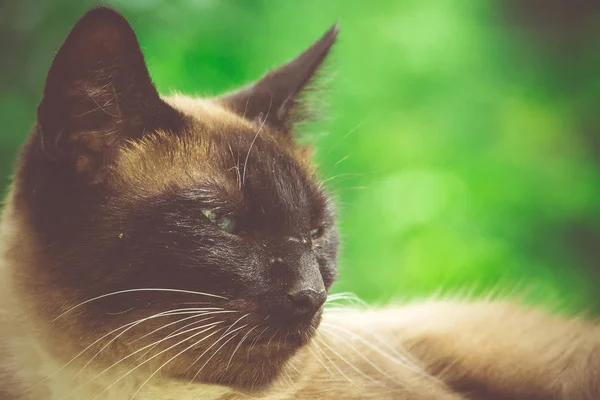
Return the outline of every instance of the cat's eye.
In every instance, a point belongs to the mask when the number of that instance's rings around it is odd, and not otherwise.
[[[222,230],[229,233],[234,233],[236,226],[236,222],[235,218],[231,215],[220,215],[213,210],[207,209],[202,210],[203,215],[207,217],[210,221]]]
[[[323,235],[324,231],[323,227],[319,227],[311,230],[310,233],[311,239],[314,240],[318,239]]]

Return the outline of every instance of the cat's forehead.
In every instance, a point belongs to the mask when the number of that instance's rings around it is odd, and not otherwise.
[[[310,175],[314,172],[307,149],[294,144],[260,121],[251,121],[228,109],[214,100],[177,95],[162,98],[185,117],[185,123],[181,132],[158,131],[131,145],[122,153],[115,170],[121,184],[148,192],[152,194],[178,187],[190,187],[202,182],[210,182],[231,193],[238,192],[243,185],[242,181],[257,173],[263,175],[269,174],[272,178],[283,173],[298,175]]]
[[[209,131],[201,133],[211,133],[210,128],[214,128],[216,134],[216,129],[225,127],[240,132],[246,131],[254,129],[254,124],[250,121],[229,110],[214,100],[187,96],[180,94],[174,94],[170,96],[162,96],[163,100],[186,116],[192,121],[198,122]]]

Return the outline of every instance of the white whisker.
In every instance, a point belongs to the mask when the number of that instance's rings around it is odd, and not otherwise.
[[[250,313],[247,313],[238,319],[229,326],[223,335],[224,335],[235,325],[241,320],[246,317],[250,315]]]
[[[203,369],[216,355],[225,345],[238,336],[239,332],[238,332],[222,344],[221,345],[213,354],[200,368],[192,379],[192,382],[199,374]],[[232,331],[229,333],[233,333],[236,331]],[[244,327],[242,327],[237,329],[236,330],[240,329]]]
[[[177,336],[178,332],[185,330],[185,329],[195,325],[203,322],[209,319],[214,319],[214,317],[207,317],[209,318],[204,318],[198,321],[195,321],[187,324],[182,327],[179,328],[168,334],[164,339],[165,340],[169,339],[173,337]],[[145,352],[137,358],[134,362],[138,361],[144,357],[157,346],[161,343],[157,342]],[[238,312],[236,311],[230,311],[233,312]],[[203,325],[202,327],[206,326],[207,325]],[[222,323],[222,321],[219,322]],[[225,312],[220,312],[223,313]]]
[[[354,332],[344,328],[331,323],[323,322],[322,325],[323,328],[327,328],[327,327],[338,330],[357,339],[366,346],[377,353],[395,363],[399,365],[417,370],[414,365],[415,365],[414,361],[410,360],[407,356],[400,354],[395,351],[397,357],[395,357],[375,346],[361,336]]]
[[[235,313],[238,311],[231,311],[227,310],[219,309],[219,311],[212,312],[200,313],[170,323],[166,325],[160,327],[128,343],[130,345],[151,335],[159,331],[175,324],[183,322],[187,320],[192,319],[199,317],[204,317],[208,315],[222,314],[229,313]],[[171,334],[197,323],[210,319],[215,317],[207,317],[209,318],[202,319],[186,325],[171,333]]]
[[[327,344],[325,340],[319,339],[320,343],[322,344],[327,348],[336,356],[342,361],[348,365],[348,366],[367,379],[377,384],[382,385],[382,383],[374,379],[366,374],[351,362],[345,358],[338,352],[332,347]]]
[[[252,331],[258,327],[258,325],[256,325],[256,326],[249,330],[242,338],[232,353],[232,354],[226,366],[225,370],[227,371],[230,364],[235,354],[240,347],[243,342],[248,336]]]
[[[194,343],[172,357],[164,363],[158,368],[145,380],[131,397],[130,400],[133,400],[135,397],[141,390],[159,371],[176,358],[190,349],[196,346],[201,342],[207,339],[211,336],[219,332],[220,331],[215,331],[215,332]]]
[[[341,139],[341,140],[337,142],[337,144],[330,148],[326,155],[328,155],[331,153],[342,143],[353,133],[359,129],[364,123],[366,123],[369,118],[369,116],[367,116],[360,122],[354,127],[347,132]]]
[[[186,370],[187,371],[188,370],[195,364],[210,350],[216,345],[223,339],[227,336],[232,334],[247,326],[247,324],[232,330],[226,334],[224,334],[218,339],[201,354]],[[206,364],[206,362],[196,373],[192,379],[191,378],[190,385],[191,385]],[[231,338],[224,343],[225,344],[231,340]],[[214,357],[214,353],[211,357],[208,361]],[[224,346],[222,345],[217,351]]]
[[[269,347],[272,340],[279,331],[280,329],[279,327],[273,334],[268,341],[266,347]]]
[[[344,180],[346,180],[349,178],[356,178],[365,176],[365,174],[353,173],[342,173],[335,175],[323,180],[320,184],[324,186],[329,182],[340,178],[348,178]]]
[[[206,332],[223,321],[219,321],[214,323],[208,324],[200,327],[196,327],[180,333],[171,337],[179,336],[196,330],[205,329],[192,335],[175,344],[151,357],[127,372],[127,373],[114,382],[108,387],[103,390],[97,397],[108,390],[117,383],[135,370],[148,362],[154,358],[160,355],[174,347],[201,334]],[[154,346],[158,343],[163,342],[170,338],[164,338],[156,342],[152,343],[137,350],[109,366],[79,387],[74,390],[77,391],[81,389],[117,365],[129,358],[149,347]],[[217,330],[215,333],[219,332],[221,330]]]
[[[217,298],[221,299],[228,300],[228,298],[222,296],[206,293],[193,291],[174,289],[152,288],[142,288],[138,289],[129,289],[110,293],[99,296],[93,298],[80,303],[68,309],[55,318],[54,317],[53,322],[61,318],[61,317],[77,308],[94,301],[111,296],[120,294],[137,292],[152,291],[168,292],[188,294],[200,295]]]
[[[334,376],[332,372],[329,368],[323,361],[319,355],[312,350],[311,345],[307,346],[307,348],[309,351],[315,358],[323,367],[329,374],[333,379],[334,377]]]
[[[256,134],[253,139],[249,147],[244,163],[244,167],[242,177],[242,187],[245,183],[247,167],[247,166],[250,154],[253,146],[261,131],[267,120],[268,119],[272,104],[272,96],[270,102],[270,103],[265,117],[263,118],[259,127]]]
[[[179,310],[172,310],[164,311],[142,319],[130,322],[119,327],[105,334],[93,342],[81,351],[76,355],[69,361],[57,370],[39,382],[26,389],[26,393],[27,392],[39,385],[47,381],[59,373],[71,364],[78,358],[94,346],[107,337],[123,329],[133,326],[150,319],[166,316],[173,315],[169,313],[172,313],[178,311]]]
[[[250,352],[254,347],[262,335],[269,327],[268,326],[264,328],[259,334],[251,343],[247,352],[247,359],[248,361],[249,357]]]
[[[137,322],[121,332],[113,338],[98,351],[80,370],[72,379],[71,382],[73,382],[77,377],[82,372],[94,361],[99,354],[100,354],[120,337],[138,325],[151,319],[159,317],[171,316],[178,315],[188,315],[191,311],[187,309],[181,309],[173,310],[157,314],[137,321]],[[195,317],[198,313],[197,311],[193,311]]]
[[[339,340],[343,343],[353,351],[366,362],[374,369],[382,375],[394,382],[402,384],[398,380],[387,373],[374,363],[357,349],[356,347],[340,336],[335,334],[331,331],[323,330],[327,333],[333,336]]]
[[[317,342],[320,342],[319,338],[315,336],[315,340],[313,342],[314,346],[315,344],[315,349],[324,356],[335,369],[349,382],[353,384],[353,382],[339,367],[327,354],[323,349],[321,349]]]

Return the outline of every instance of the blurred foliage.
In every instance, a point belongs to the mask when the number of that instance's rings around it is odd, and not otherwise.
[[[340,281],[335,289],[352,291],[372,302],[440,293],[479,294],[490,290],[523,293],[532,300],[558,301],[569,307],[599,307],[600,297],[594,291],[600,280],[599,136],[600,52],[593,49],[600,44],[600,10],[595,6],[577,13],[543,16],[553,6],[570,9],[569,1],[552,0],[537,6],[535,1],[436,0],[368,1],[329,0],[281,1],[255,0],[114,0],[107,2],[125,15],[136,29],[154,79],[161,93],[180,92],[209,96],[256,79],[269,68],[296,55],[338,19],[341,27],[340,40],[328,65],[327,94],[327,119],[304,128],[303,134],[316,143],[322,174],[339,200],[340,225],[343,238]],[[11,0],[0,4],[0,127],[0,176],[7,185],[16,151],[34,122],[35,110],[52,56],[78,17],[93,3],[83,0]]]

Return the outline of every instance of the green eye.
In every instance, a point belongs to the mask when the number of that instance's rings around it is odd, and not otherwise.
[[[213,223],[215,223],[217,219],[217,214],[212,210],[208,210],[208,209],[206,210],[202,210],[202,213]]]
[[[236,224],[235,217],[228,215],[219,216],[214,210],[206,209],[202,211],[203,215],[207,217],[210,221],[216,225],[222,230],[226,232],[231,233],[235,230]]]
[[[216,223],[219,228],[226,232],[231,233],[235,230],[236,224],[236,223],[235,219],[231,216],[224,216],[220,218],[218,218]]]
[[[323,235],[324,229],[321,227],[317,227],[319,228],[315,228],[310,231],[310,235],[313,240],[315,240],[319,238]]]

